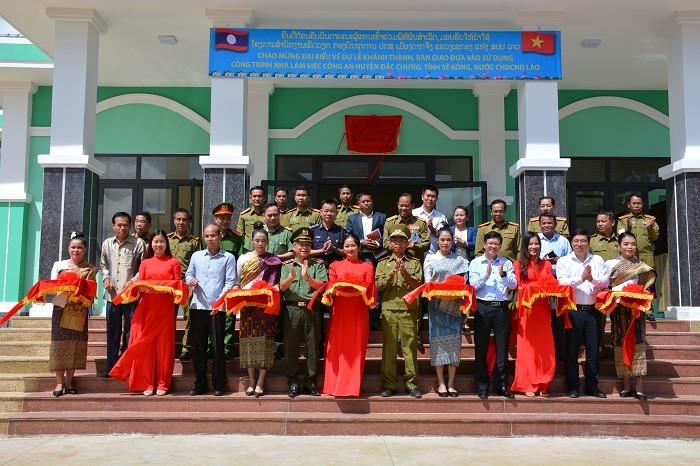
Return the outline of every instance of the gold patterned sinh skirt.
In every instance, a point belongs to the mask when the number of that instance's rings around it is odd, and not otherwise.
[[[275,337],[277,324],[275,315],[275,320],[268,320],[256,316],[257,309],[253,307],[248,307],[241,310],[240,327],[240,340],[239,345],[240,351],[240,367],[245,368],[252,368],[271,369],[274,360]]]
[[[625,335],[630,324],[632,312],[628,307],[618,305],[610,315],[611,321],[612,345],[613,343],[615,366],[618,378],[623,379],[628,376],[643,377],[647,374],[646,350],[645,335],[646,322],[644,312],[634,321],[635,346],[631,370],[623,363],[623,347]]]
[[[49,371],[53,372],[64,370],[85,369],[87,357],[88,329],[88,308],[79,302],[67,301],[65,308],[54,305],[53,309],[51,339],[49,363]]]

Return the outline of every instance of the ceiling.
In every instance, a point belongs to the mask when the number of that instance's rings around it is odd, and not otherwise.
[[[107,33],[100,37],[98,80],[101,86],[209,86],[210,79],[207,75],[209,30],[213,23],[205,14],[206,9],[251,9],[254,20],[248,27],[271,28],[396,29],[421,30],[518,30],[523,28],[522,11],[538,11],[537,16],[546,17],[545,13],[563,18],[557,28],[562,31],[563,89],[665,89],[667,80],[666,59],[666,40],[656,31],[677,10],[700,10],[700,0],[489,0],[356,0],[342,3],[336,0],[147,0],[0,0],[0,15],[49,55],[53,55],[54,22],[45,13],[47,7],[94,8],[107,25]],[[53,71],[45,69],[0,68],[0,81],[14,80],[31,81],[44,86],[51,83]],[[175,35],[178,43],[173,46],[160,45],[156,39],[159,34]],[[583,39],[603,39],[599,48],[585,49],[580,46]],[[402,83],[398,85],[445,86],[444,82]],[[309,85],[295,80],[285,80],[281,85]],[[529,22],[526,29],[534,29],[537,25]],[[551,23],[543,23],[543,29],[551,29]]]

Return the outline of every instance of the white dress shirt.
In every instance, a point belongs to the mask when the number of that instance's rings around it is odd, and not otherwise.
[[[557,278],[561,285],[570,285],[574,288],[575,300],[577,305],[590,305],[595,304],[597,291],[607,288],[609,283],[609,276],[603,260],[600,256],[592,254],[588,252],[584,261],[579,260],[573,252],[572,253],[559,259],[557,265]],[[585,265],[590,265],[593,282],[581,279]]]
[[[435,209],[428,213],[421,207],[413,209],[412,214],[426,221],[426,223],[431,222],[434,229],[436,230],[443,226],[447,226],[447,220],[444,214]],[[430,236],[431,244],[429,251],[424,255],[433,254],[438,251],[439,248],[437,243],[437,239],[431,230]]]

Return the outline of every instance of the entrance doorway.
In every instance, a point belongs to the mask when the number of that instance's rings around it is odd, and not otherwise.
[[[120,156],[97,156],[99,160],[106,164],[107,170],[100,180],[98,191],[98,240],[102,241],[113,234],[110,220],[115,212],[122,211],[128,212],[133,218],[137,212],[149,212],[152,218],[152,231],[159,229],[169,232],[174,229],[172,220],[173,212],[179,208],[187,208],[192,214],[191,232],[198,237],[201,231],[203,172],[198,162],[198,156]]]

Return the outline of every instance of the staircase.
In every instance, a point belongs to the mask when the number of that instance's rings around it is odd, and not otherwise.
[[[11,328],[0,329],[0,435],[141,433],[152,434],[215,433],[313,435],[441,435],[516,436],[536,435],[700,438],[700,322],[660,321],[647,323],[648,376],[645,380],[646,403],[617,397],[621,384],[616,380],[613,362],[608,359],[601,362],[600,389],[610,396],[603,400],[584,396],[578,399],[566,398],[562,364],[550,387],[551,398],[528,398],[519,395],[513,400],[492,396],[487,401],[477,398],[473,375],[474,346],[471,332],[463,336],[462,359],[455,382],[460,398],[439,398],[436,393],[436,377],[429,363],[430,349],[427,333],[421,335],[426,346],[419,348],[419,387],[425,395],[417,400],[405,395],[382,399],[379,394],[384,387],[379,373],[381,357],[381,332],[371,332],[362,387],[364,396],[357,398],[312,397],[302,395],[293,399],[288,397],[283,361],[276,361],[267,378],[266,395],[258,399],[244,395],[248,385],[247,374],[235,361],[227,361],[228,389],[225,396],[215,398],[211,395],[189,397],[194,379],[191,363],[177,361],[170,393],[162,398],[127,393],[125,382],[97,377],[105,366],[106,338],[104,318],[91,318],[87,370],[76,373],[75,386],[79,394],[53,398],[54,376],[47,373],[50,326],[50,318],[14,317]],[[178,320],[178,343],[185,323]],[[513,363],[511,359],[509,373],[512,380]],[[399,374],[403,374],[403,363],[399,362]],[[317,383],[322,386],[322,374]]]

